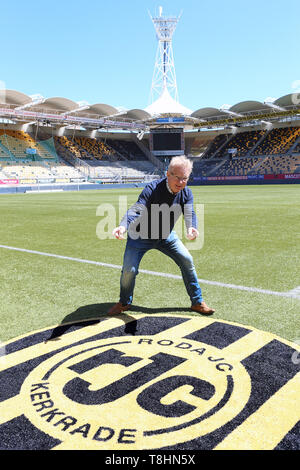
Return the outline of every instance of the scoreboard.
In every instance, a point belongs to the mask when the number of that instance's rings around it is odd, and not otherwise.
[[[183,128],[157,128],[151,130],[149,143],[150,145],[150,150],[154,156],[168,156],[183,155],[185,150],[184,145],[184,135]]]

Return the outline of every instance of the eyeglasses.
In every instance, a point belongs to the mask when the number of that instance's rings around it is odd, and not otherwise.
[[[171,173],[171,174],[178,182],[182,182],[181,181],[185,183],[188,181],[189,177],[181,177],[174,175],[176,174]]]

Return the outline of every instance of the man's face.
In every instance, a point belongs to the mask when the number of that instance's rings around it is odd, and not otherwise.
[[[168,168],[167,175],[168,185],[173,193],[177,193],[185,187],[188,181],[190,174],[190,173],[189,169],[183,166],[174,166],[173,168],[169,169]]]

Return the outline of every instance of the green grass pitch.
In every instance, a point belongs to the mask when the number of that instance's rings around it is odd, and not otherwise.
[[[254,288],[258,291],[248,291],[215,284],[201,284],[204,300],[216,310],[214,317],[247,325],[276,334],[283,338],[294,342],[300,340],[300,299],[261,292],[260,289],[277,292],[288,292],[300,286],[299,270],[300,264],[299,241],[300,227],[300,185],[254,185],[250,186],[214,186],[192,187],[195,203],[204,204],[204,244],[202,249],[192,251],[198,277],[204,280]],[[0,248],[1,301],[0,306],[0,341],[6,341],[28,332],[69,321],[95,317],[105,314],[108,305],[118,300],[120,270],[108,267]],[[98,239],[96,232],[98,224],[103,218],[97,214],[97,208],[104,203],[116,208],[117,224],[119,196],[127,196],[128,206],[136,201],[141,189],[107,190],[53,193],[0,195],[0,244],[7,246],[100,262],[121,265],[125,242],[113,239]],[[144,312],[188,314],[190,305],[182,280],[141,273],[137,277],[132,316]],[[143,257],[140,269],[180,275],[179,270],[173,261],[153,249]]]

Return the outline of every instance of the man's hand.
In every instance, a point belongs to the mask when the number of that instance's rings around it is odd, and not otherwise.
[[[115,228],[112,233],[115,238],[119,239],[123,239],[125,238],[124,235],[125,231],[126,233],[126,228],[123,226],[119,226]]]
[[[187,232],[187,237],[189,240],[193,240],[199,236],[199,233],[197,229],[193,227],[190,227]]]

